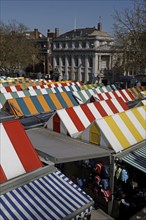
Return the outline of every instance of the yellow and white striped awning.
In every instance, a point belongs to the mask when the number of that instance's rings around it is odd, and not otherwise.
[[[141,93],[144,98],[146,98],[146,90],[144,91],[141,92]]]
[[[111,116],[107,116],[102,119],[96,121],[96,122],[100,129],[103,136],[111,147],[117,152],[121,151],[129,147],[146,139],[146,106],[142,106],[140,107],[134,108]]]

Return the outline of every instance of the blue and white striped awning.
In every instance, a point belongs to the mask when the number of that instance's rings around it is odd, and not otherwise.
[[[122,160],[135,167],[145,173],[146,173],[146,146],[145,146],[143,147],[142,147],[134,151],[133,151],[127,155],[122,158]]]
[[[20,187],[1,195],[0,200],[1,211],[0,216],[0,220],[19,220],[23,219],[28,220],[50,220],[73,219],[78,219],[79,215],[86,215],[91,213],[93,202],[92,198],[83,191],[69,179],[63,174],[58,170],[39,178],[24,185]]]

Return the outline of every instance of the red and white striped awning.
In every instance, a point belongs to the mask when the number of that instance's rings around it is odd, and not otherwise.
[[[123,98],[118,97],[117,99],[113,99],[105,100],[99,102],[95,102],[72,107],[59,110],[57,110],[55,114],[48,120],[45,126],[47,128],[56,132],[62,133],[64,134],[68,134],[72,137],[76,137],[79,133],[89,126],[94,120],[101,118],[105,116],[112,115],[119,112],[124,111],[129,109],[125,102],[121,99]]]
[[[10,86],[3,86],[1,83],[0,85],[0,93],[4,93],[13,92],[21,91],[22,90],[20,85]]]
[[[0,123],[0,130],[1,134],[0,145],[0,183],[4,182],[18,176],[29,172],[39,168],[43,166],[38,156],[23,127],[19,121],[13,120],[12,121],[4,122],[5,123]]]
[[[127,89],[122,89],[124,90],[116,90],[116,91],[101,93],[95,94],[92,96],[96,98],[95,99],[97,98],[99,100],[106,100],[108,99],[121,97],[125,103],[126,102],[127,102],[135,100],[135,98],[133,94]]]

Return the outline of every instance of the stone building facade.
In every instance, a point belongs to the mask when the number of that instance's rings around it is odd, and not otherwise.
[[[83,83],[90,82],[94,82],[96,81],[101,82],[109,79],[108,73],[112,70],[116,59],[116,55],[114,53],[114,38],[107,33],[102,31],[102,24],[98,22],[97,27],[75,29],[65,33],[59,36],[59,29],[57,29],[57,37],[52,40],[51,61],[53,71],[57,70],[59,73],[59,80],[65,80],[82,81]]]

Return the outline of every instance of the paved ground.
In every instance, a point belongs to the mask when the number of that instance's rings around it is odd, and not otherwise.
[[[112,218],[112,217],[108,215],[100,209],[96,209],[98,210],[92,210],[91,215],[91,220],[114,220],[114,218]],[[130,217],[129,220],[146,220],[146,207],[144,207],[141,211],[137,212],[134,216]]]
[[[98,210],[92,210],[91,215],[91,220],[113,220],[113,218],[112,217],[108,215],[100,209],[96,209]]]
[[[132,217],[128,220],[146,220],[146,205],[142,210],[137,213]]]

